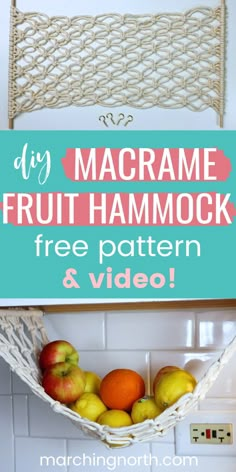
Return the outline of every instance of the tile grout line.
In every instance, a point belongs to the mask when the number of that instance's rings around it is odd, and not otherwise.
[[[68,440],[66,437],[65,442],[65,453],[67,459],[68,457]],[[68,464],[66,464],[66,467],[65,472],[69,472]]]
[[[26,408],[27,414],[27,422],[28,432],[28,436],[26,437],[31,437],[30,432],[30,418],[29,403],[29,395],[25,395],[27,396]]]
[[[108,350],[107,347],[107,337],[108,335],[107,330],[108,332],[107,327],[108,322],[107,318],[108,314],[107,312],[104,312],[104,326],[103,330],[104,342],[104,346],[103,351],[107,351]]]
[[[194,325],[195,331],[195,345],[196,349],[200,349],[200,342],[199,329],[199,325],[198,312],[195,312],[195,327]]]
[[[15,425],[14,410],[15,412],[14,403],[14,395],[12,392],[11,396],[12,412],[12,429],[13,439],[12,437],[13,445],[13,466],[14,472],[16,472],[16,442],[15,429]],[[11,376],[12,378],[12,375]]]
[[[151,459],[153,456],[153,442],[149,442],[149,448]],[[154,466],[153,466],[151,461],[151,465],[149,469],[150,469],[150,472],[153,472],[154,468]]]
[[[150,396],[151,394],[151,355],[150,351],[148,351],[147,356],[148,363],[147,364],[147,384],[148,382],[147,389],[147,395]]]
[[[226,346],[222,345],[218,345],[217,347],[208,348],[202,347],[201,348],[189,347],[189,346],[173,348],[174,347],[168,348],[151,348],[147,346],[146,347],[146,348],[139,349],[138,347],[134,348],[126,348],[108,349],[106,348],[107,351],[111,353],[126,352],[132,352],[137,353],[135,352],[145,353],[147,350],[151,352],[169,352],[173,353],[175,352],[182,353],[186,352],[193,353],[197,352],[204,353],[209,353],[214,352],[216,353],[222,350]],[[90,349],[84,350],[86,349],[80,349],[81,354],[82,353],[104,353],[105,349],[96,349],[92,350]],[[17,392],[14,394],[23,394],[26,392]]]
[[[13,440],[13,460],[14,472],[16,472],[16,465],[17,467],[16,460],[16,438],[14,433]]]

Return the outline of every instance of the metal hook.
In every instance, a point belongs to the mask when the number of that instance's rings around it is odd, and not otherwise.
[[[132,122],[134,118],[133,117],[132,115],[128,115],[126,123],[123,125],[126,126],[128,125],[128,123]]]
[[[107,118],[111,120],[111,122],[115,125],[113,114],[114,113],[108,113],[106,116]]]
[[[121,121],[125,118],[125,115],[122,113],[121,113],[117,116],[119,116],[119,118],[116,124],[119,125]]]
[[[99,116],[99,121],[102,121],[107,128],[108,126],[108,124],[106,122],[106,117],[104,115],[100,115],[102,116]]]

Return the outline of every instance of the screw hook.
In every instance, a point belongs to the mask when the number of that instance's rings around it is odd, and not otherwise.
[[[118,117],[119,117],[118,121],[117,121],[116,125],[119,125],[121,121],[125,118],[125,115],[123,113],[119,113]]]
[[[111,122],[115,125],[113,114],[114,113],[108,113],[106,116],[107,118],[111,120]]]
[[[132,115],[128,115],[126,123],[123,125],[126,126],[128,125],[128,123],[132,122],[134,118],[133,117]]]
[[[106,127],[108,127],[108,125],[106,121],[106,117],[104,115],[100,115],[102,116],[99,116],[99,121],[103,122]]]

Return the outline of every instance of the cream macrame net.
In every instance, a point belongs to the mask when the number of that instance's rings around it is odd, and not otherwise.
[[[21,113],[45,108],[59,108],[73,105],[81,107],[95,105],[110,107],[128,106],[141,109],[154,107],[171,108],[180,108],[185,107],[193,111],[201,111],[211,108],[218,114],[222,127],[224,108],[224,59],[225,37],[225,17],[224,0],[217,8],[203,7],[195,8],[182,13],[164,13],[137,15],[106,14],[97,16],[49,17],[41,12],[24,13],[12,6],[11,12],[9,95],[9,118],[13,119]]]
[[[44,327],[42,311],[15,309],[11,310],[7,309],[0,309],[0,354],[10,366],[13,371],[31,388],[33,392],[43,400],[49,403],[54,411],[68,417],[76,425],[85,432],[102,440],[108,447],[117,446],[127,446],[134,443],[151,440],[156,437],[163,436],[181,420],[197,405],[198,401],[204,397],[212,385],[222,369],[236,350],[236,336],[222,353],[218,360],[212,364],[197,385],[193,393],[185,395],[175,404],[166,410],[156,418],[152,420],[147,420],[141,423],[127,427],[115,428],[100,425],[81,417],[64,405],[55,401],[46,394],[41,384],[41,376],[38,364],[38,355],[43,346],[49,341]]]

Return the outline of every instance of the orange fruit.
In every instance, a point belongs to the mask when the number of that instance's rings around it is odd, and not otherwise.
[[[100,396],[102,400],[107,407],[111,409],[130,411],[134,402],[138,399],[144,396],[145,392],[145,386],[144,381],[140,374],[132,370],[128,369],[115,369],[107,374],[103,379],[101,383],[100,390]]]
[[[164,374],[172,372],[180,369],[179,367],[175,366],[166,366],[162,368],[157,372],[157,373],[154,379],[153,384],[153,391],[155,394],[155,388],[157,384],[161,378]]]

